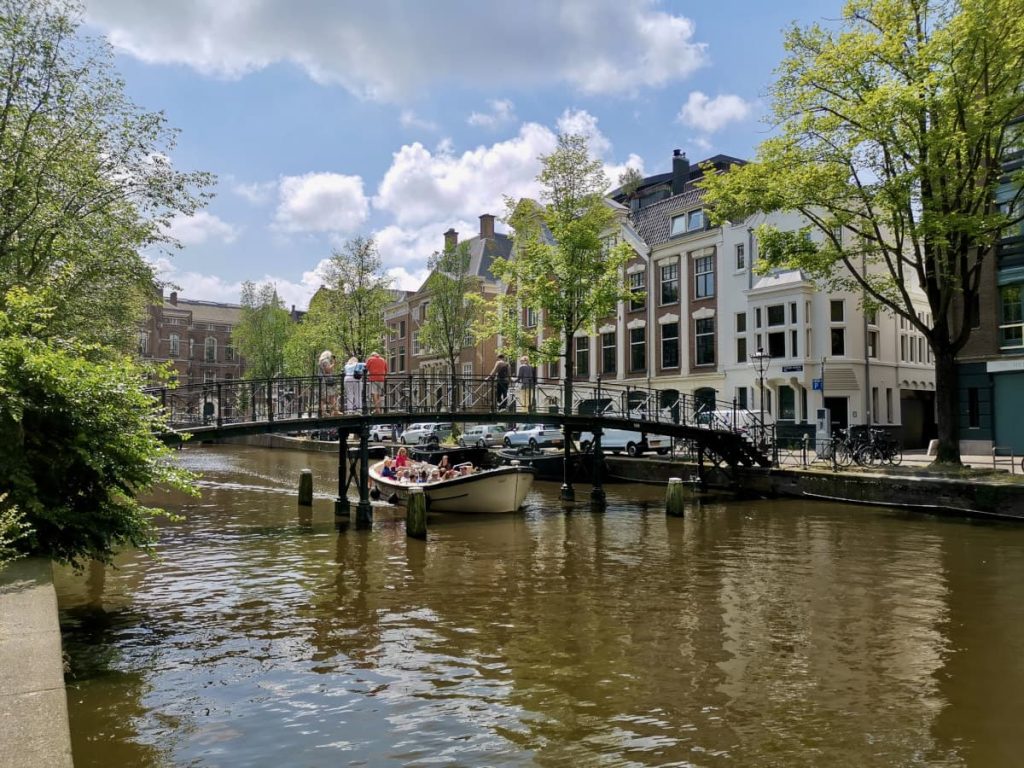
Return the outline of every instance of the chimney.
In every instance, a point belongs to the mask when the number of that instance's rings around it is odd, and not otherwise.
[[[673,153],[672,178],[672,195],[677,195],[682,193],[690,175],[690,164],[685,154],[676,148]]]
[[[453,250],[458,244],[458,234],[452,227],[444,233],[445,241],[445,250]]]
[[[178,297],[177,291],[172,291],[169,296],[169,300],[171,304],[175,306],[177,305]]]
[[[483,240],[487,238],[494,239],[494,223],[495,219],[494,215],[488,214],[484,214],[479,217],[480,223],[480,236]]]

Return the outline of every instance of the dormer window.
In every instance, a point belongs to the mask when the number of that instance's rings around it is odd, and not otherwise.
[[[704,215],[702,209],[696,209],[683,214],[679,215],[672,218],[671,223],[670,236],[676,236],[704,229]]]

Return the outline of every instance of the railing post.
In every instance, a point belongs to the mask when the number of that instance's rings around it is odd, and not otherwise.
[[[732,401],[732,430],[735,434],[739,432],[737,418],[737,402],[735,396]]]
[[[256,385],[254,381],[250,381],[250,401],[251,415],[250,422],[257,422]]]
[[[267,419],[271,424],[274,420],[273,397],[273,379],[267,379],[266,382]]]
[[[216,381],[217,410],[217,424],[218,428],[223,426],[223,408],[222,389],[222,385],[220,381]]]

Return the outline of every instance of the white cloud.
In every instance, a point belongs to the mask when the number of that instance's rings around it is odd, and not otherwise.
[[[373,202],[375,208],[392,213],[398,226],[411,227],[450,220],[474,221],[483,213],[504,214],[503,194],[515,198],[540,194],[535,180],[540,168],[539,156],[552,152],[556,145],[556,136],[549,128],[533,123],[522,125],[516,137],[488,146],[481,146],[458,155],[451,152],[448,145],[441,145],[433,152],[417,142],[403,147],[394,154],[392,163],[382,179]]]
[[[227,281],[218,276],[204,274],[193,271],[181,271],[168,258],[159,258],[152,262],[158,278],[177,286],[180,297],[198,300],[232,303],[239,303],[241,298],[242,281]],[[296,282],[283,277],[266,274],[261,277],[248,278],[259,285],[270,281],[276,286],[278,294],[288,309],[294,306],[298,309],[307,310],[309,301],[322,283],[321,272],[326,259],[311,270],[304,271],[300,281]]]
[[[175,216],[166,229],[166,233],[184,246],[197,245],[210,241],[217,240],[226,244],[231,244],[237,239],[240,229],[226,222],[205,210],[201,210],[190,216]]]
[[[430,131],[438,131],[438,125],[431,121],[421,118],[411,109],[406,109],[401,112],[400,117],[400,122],[403,127],[409,128],[413,128]]]
[[[677,116],[677,120],[685,125],[691,126],[708,133],[713,133],[729,123],[745,119],[752,112],[753,106],[737,95],[727,94],[719,95],[712,99],[700,91],[692,91]]]
[[[271,200],[278,185],[277,182],[269,181],[270,182],[235,183],[232,187],[232,192],[256,205],[265,204]]]
[[[504,86],[535,87],[561,82],[588,93],[629,93],[678,81],[706,63],[706,46],[694,39],[695,26],[689,18],[660,11],[657,0],[520,0],[513,14],[501,3],[479,3],[468,13],[462,3],[409,3],[392,0],[358,4],[313,0],[301,4],[215,0],[178,0],[166,4],[133,0],[86,0],[86,18],[105,32],[116,48],[149,63],[183,63],[209,75],[236,78],[279,62],[297,65],[318,82],[337,84],[362,97],[394,101],[444,83],[489,88]]]
[[[557,121],[557,128],[559,133],[581,135],[586,137],[590,152],[597,157],[605,157],[611,149],[611,143],[600,131],[597,125],[598,121],[596,117],[584,110],[578,110],[566,109]]]
[[[408,291],[415,291],[419,289],[426,280],[429,272],[426,268],[410,272],[404,267],[399,266],[391,268],[386,271],[387,275],[393,279],[392,287],[396,289]]]
[[[351,232],[358,228],[369,216],[369,203],[363,192],[363,183],[360,177],[329,173],[309,173],[302,176],[282,177],[278,185],[279,200],[274,220],[275,228],[287,232]]]
[[[494,99],[487,101],[490,111],[486,113],[473,112],[466,121],[471,125],[493,129],[516,120],[515,108],[513,102],[507,99]]]

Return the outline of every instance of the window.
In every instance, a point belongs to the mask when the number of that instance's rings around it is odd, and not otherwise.
[[[646,369],[646,347],[645,328],[635,328],[630,330],[630,371],[642,371]]]
[[[631,294],[630,307],[630,311],[638,311],[644,309],[645,305],[645,271],[640,271],[629,274],[629,289]]]
[[[786,357],[786,331],[768,332],[768,353],[774,359]]]
[[[797,314],[797,304],[794,302],[790,302],[790,322],[795,325],[798,321]]]
[[[790,331],[791,341],[790,355],[795,358],[799,357],[798,346],[798,332],[795,330]]]
[[[235,358],[235,348],[229,344],[225,346],[225,362],[233,362]]]
[[[204,360],[207,362],[216,362],[217,352],[217,340],[213,337],[208,337],[205,339],[204,350]]]
[[[679,267],[678,262],[674,261],[661,267],[661,305],[677,303],[679,299]]]
[[[845,306],[843,300],[831,300],[830,305],[830,318],[832,322],[843,322],[845,318]]]
[[[666,323],[661,326],[662,346],[661,344],[662,368],[674,368],[679,366],[679,322],[673,323]]]
[[[407,370],[406,365],[406,351],[405,347],[401,347],[398,351],[398,372],[404,372]]]
[[[144,332],[140,332],[138,336],[138,355],[146,355],[148,352],[148,342],[149,338],[148,333]]]
[[[178,334],[171,334],[169,338],[169,356],[173,358],[178,356],[180,353],[180,338]]]
[[[713,365],[715,362],[714,337],[715,327],[713,318],[695,320],[695,331],[696,365]]]
[[[601,370],[603,374],[616,374],[616,334],[613,332],[601,334],[602,352],[602,366]]]
[[[767,312],[768,326],[779,326],[785,324],[785,306],[780,304],[767,307]]]
[[[834,356],[845,356],[845,329],[841,328],[832,328],[830,333],[831,339],[831,354]]]
[[[877,326],[877,308],[869,308],[865,310],[865,318],[868,325],[873,326]]]
[[[1018,349],[1024,346],[1024,312],[1021,301],[1024,297],[1024,290],[1019,286],[1004,286],[999,292],[999,300],[1001,307],[1001,313],[999,321],[999,347],[1003,349]]]
[[[406,321],[403,320],[399,322],[399,334],[398,339],[406,339]]]
[[[462,365],[462,376],[465,378],[471,378],[473,375],[473,362],[463,362]]]
[[[746,269],[745,245],[741,243],[735,245],[735,268],[737,271]]]
[[[695,291],[694,295],[696,299],[713,297],[715,293],[714,268],[714,259],[713,255],[702,255],[694,258],[694,281]]]
[[[537,324],[537,314],[536,309],[530,307],[526,308],[525,323],[526,327],[531,328],[535,327]]]
[[[762,311],[760,307],[756,307],[755,310],[755,327],[759,329],[762,327]]]
[[[778,416],[780,420],[789,421],[796,421],[795,391],[789,386],[784,385],[779,387],[778,395],[779,399],[779,412]]]
[[[580,376],[590,376],[590,338],[585,336],[575,337],[575,375]]]
[[[421,304],[420,309],[420,318],[424,321],[428,319],[428,312],[430,301],[426,301]]]
[[[892,388],[886,388],[886,400],[887,422],[891,424],[894,423],[893,403],[893,392]]]
[[[748,400],[748,391],[747,387],[736,387],[736,399],[737,407],[741,409],[749,409]]]
[[[696,209],[685,214],[673,217],[671,221],[670,236],[676,236],[700,230],[704,228],[704,217],[702,209]]]
[[[878,331],[872,331],[874,330],[868,332],[867,338],[868,340],[868,357],[871,358],[877,359],[879,355],[879,351],[878,347],[879,337]]]
[[[735,319],[737,349],[736,360],[737,363],[743,363],[747,361],[747,340],[746,336],[747,316],[745,312],[736,314]]]

